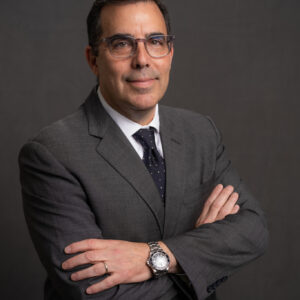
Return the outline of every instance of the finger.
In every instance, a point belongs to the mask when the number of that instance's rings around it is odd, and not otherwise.
[[[219,195],[222,191],[223,190],[223,186],[222,184],[218,184],[213,190],[210,195],[207,199],[204,206],[204,211],[203,211],[205,215],[206,215],[209,209],[209,208],[211,205]]]
[[[90,250],[102,248],[104,247],[105,240],[101,239],[86,239],[88,240],[84,240],[77,242],[73,243],[69,245],[65,248],[65,253],[69,254],[87,251]]]
[[[220,220],[224,219],[227,215],[231,214],[231,213],[234,208],[239,197],[238,193],[235,192],[230,195],[230,196],[224,204],[222,208],[220,210],[216,218],[216,220]]]
[[[231,214],[235,214],[240,210],[240,206],[236,204],[233,209],[231,213]]]
[[[121,283],[120,276],[116,273],[114,274],[109,276],[103,280],[87,288],[86,293],[89,294],[95,294],[113,287]]]
[[[208,212],[211,205],[215,199],[216,199],[223,189],[223,185],[222,184],[218,184],[213,190],[211,194],[210,195],[207,200],[206,200],[201,213],[197,221],[195,226],[197,227],[201,225],[205,218]]]
[[[92,251],[88,251],[77,255],[67,260],[62,264],[62,268],[66,270],[69,269],[71,269],[78,266],[86,264],[93,264],[102,260],[107,259],[100,254],[103,252],[95,250]]]
[[[225,203],[232,193],[234,189],[232,185],[231,187],[230,185],[225,188],[222,191],[219,195],[211,205],[205,221],[208,223],[212,223],[212,222],[216,221],[216,218],[219,212]]]
[[[102,275],[106,274],[106,270],[105,266],[103,262],[99,262],[92,266],[85,269],[72,274],[71,277],[72,280],[75,281],[83,280],[84,279],[98,276],[102,276]]]

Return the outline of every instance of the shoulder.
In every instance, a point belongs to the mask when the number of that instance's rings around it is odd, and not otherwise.
[[[18,157],[26,156],[31,157],[37,154],[41,155],[45,157],[49,155],[54,157],[60,161],[67,161],[74,157],[74,153],[77,148],[79,152],[83,146],[89,142],[88,137],[88,125],[85,111],[81,105],[80,108],[75,112],[43,128],[33,137],[29,139],[21,149]]]
[[[168,106],[160,105],[160,114],[163,119],[167,119],[169,123],[178,128],[180,128],[187,133],[192,134],[196,134],[218,136],[219,132],[216,126],[211,117],[197,112],[181,108],[170,107]]]
[[[36,142],[46,146],[50,147],[57,144],[65,144],[67,145],[71,143],[76,142],[87,136],[89,131],[89,126],[88,115],[91,114],[98,109],[97,105],[99,105],[98,97],[96,91],[98,87],[94,87],[81,106],[73,113],[47,126],[40,130],[38,134],[29,140],[29,142]]]
[[[77,111],[43,128],[33,137],[29,141],[33,142],[37,142],[42,144],[45,146],[53,146],[58,143],[64,143],[72,141],[74,139],[79,139],[81,135],[86,134],[88,130],[86,117],[83,109],[82,105]]]

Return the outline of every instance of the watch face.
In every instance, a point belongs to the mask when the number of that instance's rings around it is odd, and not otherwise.
[[[151,260],[153,267],[158,270],[164,270],[168,269],[169,265],[169,260],[168,256],[164,253],[160,252],[157,252],[152,255]]]

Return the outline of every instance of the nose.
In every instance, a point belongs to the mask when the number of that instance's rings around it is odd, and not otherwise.
[[[134,69],[141,69],[145,68],[150,67],[150,62],[151,58],[147,52],[143,41],[138,41],[137,43],[137,47],[135,55],[132,58],[132,65]]]

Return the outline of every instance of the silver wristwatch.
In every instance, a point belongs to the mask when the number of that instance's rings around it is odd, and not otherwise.
[[[159,242],[148,242],[148,244],[150,248],[150,253],[149,257],[147,261],[147,265],[151,268],[153,275],[156,278],[160,277],[168,272],[170,264],[170,260],[168,255],[163,250],[158,243]]]

